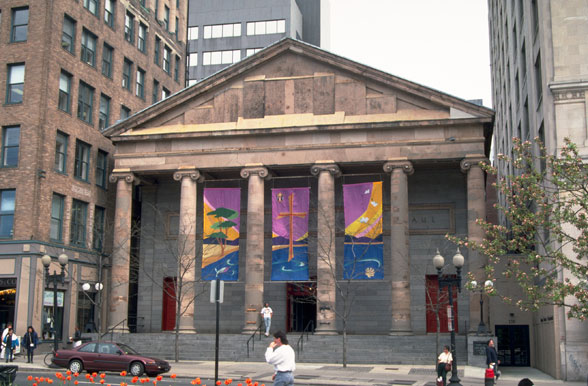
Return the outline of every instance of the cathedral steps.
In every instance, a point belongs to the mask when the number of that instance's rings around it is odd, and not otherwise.
[[[347,358],[348,363],[365,364],[410,364],[433,365],[443,345],[450,343],[449,334],[442,334],[440,338],[440,348],[436,348],[436,339],[434,334],[427,335],[401,336],[377,335],[348,335]],[[299,350],[298,345],[299,335],[292,333],[288,337],[291,345],[297,353],[297,361],[311,363],[342,363],[342,336],[309,335],[308,340],[304,337],[303,348]],[[260,341],[256,335],[254,347],[250,341],[249,358],[247,354],[247,345],[248,335],[234,334],[222,334],[219,338],[219,361],[264,361],[264,353],[272,338],[263,336]],[[142,354],[167,359],[173,359],[175,335],[171,333],[162,333],[114,334],[113,340],[128,344]],[[179,338],[180,342],[180,360],[215,360],[215,334],[181,334]],[[462,336],[456,336],[458,359],[465,357],[466,338]],[[102,339],[110,341],[110,334]]]

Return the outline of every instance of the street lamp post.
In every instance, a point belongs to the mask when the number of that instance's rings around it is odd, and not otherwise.
[[[448,288],[449,304],[451,311],[451,351],[453,359],[452,368],[451,370],[452,374],[449,385],[457,386],[461,386],[458,372],[456,355],[455,332],[455,318],[453,314],[453,286],[457,287],[458,292],[461,292],[461,270],[464,264],[464,258],[458,248],[456,253],[453,257],[453,264],[458,274],[454,277],[453,275],[441,274],[445,263],[443,256],[441,256],[438,250],[433,258],[433,264],[437,271],[439,288],[446,287]]]
[[[480,291],[480,322],[478,326],[477,333],[480,334],[488,334],[489,331],[484,322],[483,315],[483,295],[486,288],[492,288],[494,283],[490,280],[485,280],[483,288],[481,285],[478,289],[478,285],[477,281],[473,280],[470,284],[474,291]]]
[[[102,301],[101,295],[101,291],[103,288],[103,284],[99,282],[93,284],[97,294],[97,298],[94,302],[87,294],[87,297],[90,301],[97,309],[96,326],[97,324],[98,342],[100,342],[101,338],[101,299]],[[82,286],[83,291],[86,293],[91,289],[91,283],[84,283]]]
[[[51,256],[47,255],[41,256],[42,263],[45,268],[45,274],[47,282],[52,282],[53,286],[53,319],[54,351],[58,351],[58,345],[57,330],[61,331],[63,326],[59,325],[59,330],[56,325],[57,321],[56,314],[57,316],[57,288],[58,280],[62,285],[65,281],[65,268],[68,262],[68,257],[65,253],[61,253],[58,257],[59,264],[61,265],[61,273],[56,273],[55,269],[52,275],[49,272],[49,267],[52,260]]]

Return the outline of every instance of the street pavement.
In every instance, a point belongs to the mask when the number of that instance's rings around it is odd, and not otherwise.
[[[394,385],[435,386],[435,374],[433,368],[422,365],[364,365],[350,364],[345,368],[338,364],[298,363],[295,373],[295,385],[338,385],[342,386],[371,385]],[[218,367],[219,380],[233,379],[233,386],[249,378],[262,384],[271,385],[272,367],[264,362],[221,362]],[[550,376],[536,369],[528,367],[519,368],[513,367],[505,367],[501,369],[502,374],[496,385],[505,386],[517,386],[519,381],[525,377],[531,379],[535,385],[550,385],[587,386],[588,382],[566,382],[554,379]],[[164,379],[169,379],[169,374],[176,374],[176,384],[180,377],[186,379],[186,385],[190,385],[190,381],[197,377],[204,379],[214,379],[215,371],[215,361],[185,361],[176,362],[170,361],[172,368],[170,372],[163,375]],[[484,385],[484,369],[470,366],[463,366],[459,368],[462,386],[475,386]],[[19,374],[27,371],[49,370],[43,363],[43,355],[35,356],[36,363],[26,363],[26,358],[18,357],[12,364],[19,366]],[[50,369],[52,372],[61,370]]]

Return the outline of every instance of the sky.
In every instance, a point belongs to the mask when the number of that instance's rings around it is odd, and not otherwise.
[[[481,99],[486,107],[492,107],[488,31],[487,0],[330,0],[330,43],[326,49],[333,53],[397,76],[466,100]]]

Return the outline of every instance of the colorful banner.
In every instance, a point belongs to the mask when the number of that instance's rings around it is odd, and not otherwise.
[[[213,280],[217,279],[229,281],[238,281],[240,208],[240,188],[205,188],[203,193],[204,209],[202,276],[202,280]]]
[[[309,279],[308,266],[308,235],[309,187],[299,188],[272,189],[272,263],[271,280],[291,281],[298,280],[305,281]]]
[[[344,279],[384,279],[383,262],[382,211],[382,182],[363,183],[343,185],[345,228],[344,259],[344,270],[343,275]]]

